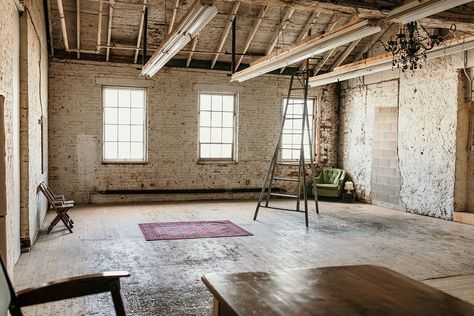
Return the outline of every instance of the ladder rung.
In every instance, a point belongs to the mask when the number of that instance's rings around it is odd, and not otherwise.
[[[295,148],[297,147],[279,147],[279,149],[284,150],[302,150],[301,147]]]
[[[289,194],[277,193],[270,193],[271,196],[285,197],[290,198],[298,198],[298,195]]]
[[[286,163],[278,162],[275,164],[279,165],[288,166],[298,166],[300,165],[296,163],[292,164],[294,163]]]
[[[299,180],[297,179],[290,178],[286,178],[274,177],[274,180],[281,181],[297,182],[299,182]]]

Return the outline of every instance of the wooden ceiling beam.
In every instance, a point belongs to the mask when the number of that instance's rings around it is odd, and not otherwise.
[[[341,21],[340,13],[336,12],[331,19],[326,28],[322,33],[324,34],[333,31],[333,30]],[[319,64],[320,66],[322,62],[322,61],[326,60],[327,61],[332,54],[333,52],[334,54],[335,49],[332,49],[323,55],[322,60]],[[302,70],[306,68],[306,66],[307,62],[305,61],[300,65],[299,69]]]
[[[172,12],[172,16],[169,25],[168,30],[168,34],[170,34],[174,26],[174,25],[176,18],[177,13],[179,4],[179,0],[176,0],[174,4],[173,10]]]
[[[385,25],[382,29],[382,31],[374,35],[373,39],[366,44],[361,50],[359,50],[358,54],[355,56],[354,61],[357,61],[363,58],[366,53],[378,42],[389,29],[393,24],[394,23],[390,23]]]
[[[289,23],[289,21],[293,15],[295,11],[295,9],[291,7],[286,7],[284,15],[270,43],[264,55],[268,55],[272,53],[277,43],[279,38]]]
[[[317,18],[320,16],[321,12],[315,11],[313,11],[313,12],[310,16],[307,22],[304,26],[295,42],[296,43],[302,40],[308,36]],[[280,71],[280,73],[283,73],[286,68],[287,67],[283,67]]]
[[[266,12],[269,6],[265,5],[261,7],[259,13],[253,26],[248,36],[243,49],[242,54],[246,54],[254,38]],[[235,70],[238,71],[238,69],[244,57],[244,55],[240,55],[236,64]]]
[[[137,63],[138,59],[138,55],[140,50],[140,47],[142,39],[142,35],[144,24],[145,16],[145,12],[147,5],[147,0],[143,0],[142,10],[140,23],[138,36],[137,39],[136,48],[134,58],[134,63]]]
[[[192,45],[191,50],[188,55],[186,62],[186,67],[189,67],[192,60],[193,55],[197,45],[199,34],[192,39],[191,47]]]
[[[113,7],[113,3],[109,3],[109,13],[108,20],[107,39],[107,46],[108,46],[106,50],[106,61],[109,61],[110,55],[111,37],[113,16],[113,12],[114,8]]]
[[[217,61],[219,56],[219,52],[221,52],[227,38],[233,22],[238,11],[240,5],[240,1],[236,1],[233,6],[228,20],[226,24],[219,43],[217,50],[218,53],[216,53],[212,61],[211,65],[211,69],[213,69]]]
[[[331,67],[331,71],[332,70],[335,68],[340,66],[347,58],[350,54],[357,46],[360,42],[362,40],[358,39],[360,40],[353,41],[344,51],[334,63]]]

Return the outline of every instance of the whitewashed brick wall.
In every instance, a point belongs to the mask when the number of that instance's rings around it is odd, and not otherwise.
[[[187,69],[165,69],[159,72],[149,85],[147,92],[148,100],[148,163],[133,165],[101,164],[102,151],[101,147],[102,133],[101,83],[112,82],[119,80],[136,80],[139,72],[136,67],[128,65],[53,60],[50,64],[49,75],[49,158],[50,182],[53,187],[80,202],[87,203],[91,193],[98,191],[124,189],[213,189],[256,188],[261,186],[276,142],[280,124],[282,100],[287,92],[289,81],[287,77],[275,76],[264,76],[241,84],[229,83],[229,75],[223,72]],[[197,107],[198,93],[200,91],[237,91],[239,95],[238,116],[238,162],[223,164],[199,164],[197,152],[198,111]],[[335,90],[332,86],[325,90],[313,89],[311,95],[323,94],[322,123],[322,136],[320,145],[324,152],[323,164],[335,164],[336,158],[335,138],[337,127]]]

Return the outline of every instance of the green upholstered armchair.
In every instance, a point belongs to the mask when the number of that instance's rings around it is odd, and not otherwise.
[[[317,189],[318,196],[335,197],[340,197],[343,189],[345,176],[346,176],[346,172],[344,170],[335,168],[324,168],[319,175],[315,178],[314,185]]]

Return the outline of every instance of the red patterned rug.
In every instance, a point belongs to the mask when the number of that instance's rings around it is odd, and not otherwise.
[[[245,236],[252,236],[254,235],[228,220],[223,220],[219,221],[198,221],[176,222],[147,223],[143,224],[138,224],[147,241],[158,240],[168,240],[185,239],[206,238],[230,237]]]

